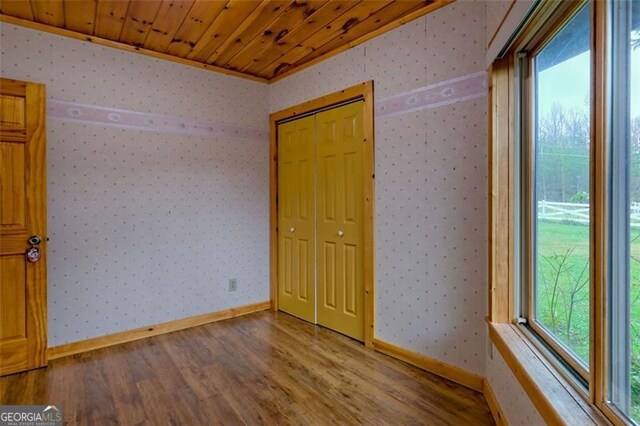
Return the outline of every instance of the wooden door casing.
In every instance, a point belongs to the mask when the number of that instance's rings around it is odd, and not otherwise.
[[[0,79],[0,376],[43,366],[47,364],[46,243],[46,144],[45,121],[45,89],[43,85],[7,79]],[[28,263],[25,254],[29,247],[28,238],[33,235],[40,235],[43,241],[37,246],[43,254],[37,263]]]

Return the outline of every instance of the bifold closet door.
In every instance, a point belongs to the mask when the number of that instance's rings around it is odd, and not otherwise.
[[[317,323],[362,341],[364,337],[364,301],[363,260],[364,230],[363,179],[362,174],[364,145],[363,136],[363,102],[357,102],[316,114],[317,190],[317,295],[318,299],[317,314]]]
[[[316,302],[315,293],[315,181],[315,118],[312,116],[278,125],[278,177],[278,277],[279,309],[312,323],[316,322],[315,306]]]

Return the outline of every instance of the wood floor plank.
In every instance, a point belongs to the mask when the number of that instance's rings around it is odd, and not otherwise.
[[[65,422],[75,424],[209,424],[218,425],[349,424],[442,425],[459,424],[494,425],[488,406],[481,394],[369,349],[347,337],[281,313],[262,312],[55,360],[46,368],[0,378],[0,404],[54,404],[62,407]]]

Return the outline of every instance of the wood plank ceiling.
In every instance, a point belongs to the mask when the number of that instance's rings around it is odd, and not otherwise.
[[[450,0],[147,0],[0,0],[0,12],[3,21],[32,27],[85,40],[144,53],[149,55],[262,81],[270,81],[282,77],[356,45],[451,2]]]

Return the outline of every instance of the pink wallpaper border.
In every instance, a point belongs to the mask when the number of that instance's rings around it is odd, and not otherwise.
[[[48,118],[59,121],[157,132],[216,137],[223,139],[265,142],[269,140],[268,130],[253,128],[220,121],[200,121],[168,115],[139,112],[79,103],[50,98],[48,102]],[[421,110],[440,107],[483,97],[487,95],[487,72],[481,71],[386,97],[375,102],[375,112],[377,117],[389,117]]]
[[[47,104],[48,110],[48,118],[61,121],[121,128],[168,133],[218,137],[224,139],[236,139],[265,142],[269,139],[267,130],[252,128],[219,121],[202,121],[160,114],[138,112],[65,101],[49,97]]]
[[[436,108],[487,96],[487,76],[485,71],[479,71],[474,73],[414,89],[409,91],[386,97],[376,101],[375,106],[376,116],[381,117],[398,115],[421,110]]]

